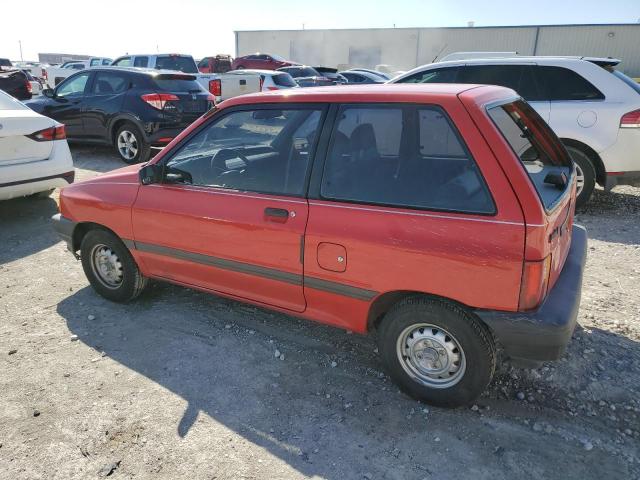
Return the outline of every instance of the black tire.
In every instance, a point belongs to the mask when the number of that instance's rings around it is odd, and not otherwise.
[[[130,164],[142,163],[148,161],[150,157],[150,147],[141,131],[136,125],[131,122],[126,122],[119,127],[116,132],[114,138],[114,146],[118,155],[123,162]],[[125,138],[132,139],[132,146],[134,141],[135,143],[136,150],[135,155],[126,155],[119,144],[122,134]],[[131,153],[131,150],[125,149],[127,151]]]
[[[54,191],[54,189],[51,189],[47,190],[39,192],[32,194],[32,197],[40,199],[49,198],[50,196]]]
[[[384,317],[379,328],[377,339],[381,358],[389,374],[405,393],[416,399],[432,405],[451,408],[467,405],[474,401],[486,388],[492,380],[496,365],[496,347],[492,336],[488,329],[474,316],[457,305],[443,300],[421,296],[407,297],[394,306]],[[446,382],[452,378],[457,382],[449,386],[428,384],[408,372],[405,368],[410,362],[409,357],[403,355],[401,360],[399,351],[404,343],[401,339],[408,330],[415,331],[415,335],[422,335],[419,327],[422,323],[436,327],[421,328],[427,333],[443,333],[443,337],[459,347],[458,373],[450,378],[448,369],[443,374],[443,379],[434,380]],[[441,354],[438,358],[439,347],[435,349],[426,348],[422,351],[432,351],[436,360],[449,357]],[[455,368],[452,361],[449,368]],[[415,341],[413,336],[407,341]]]
[[[576,207],[582,207],[587,203],[592,195],[595,187],[596,172],[594,166],[588,155],[582,150],[572,145],[564,145],[573,160],[579,168],[578,173],[581,171],[584,179],[582,190],[578,193],[576,201]]]
[[[93,229],[86,233],[81,243],[80,251],[82,264],[84,272],[95,291],[108,300],[121,303],[131,301],[141,294],[147,283],[147,279],[143,276],[128,249],[118,237],[109,231],[101,229]],[[95,266],[94,255],[96,249],[105,247],[114,254],[121,265],[121,280],[119,284],[109,286],[98,271],[99,267]]]
[[[240,65],[234,70],[242,70],[246,68],[242,65]]]

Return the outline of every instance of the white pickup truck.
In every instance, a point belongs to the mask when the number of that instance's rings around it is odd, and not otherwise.
[[[102,57],[91,57],[90,59],[84,60],[68,61],[59,66],[50,66],[44,70],[45,77],[44,78],[49,88],[54,88],[63,80],[79,70],[93,67],[110,65],[113,59]]]
[[[192,56],[180,54],[153,54],[141,55],[128,55],[119,57],[112,62],[111,66],[130,67],[136,67],[178,71],[196,76],[199,83],[216,98],[216,103],[237,96],[261,91],[260,79],[259,75],[245,74],[247,75],[237,74],[200,73],[196,63]]]

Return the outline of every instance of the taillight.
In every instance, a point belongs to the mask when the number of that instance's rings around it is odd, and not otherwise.
[[[57,126],[48,128],[34,133],[27,136],[32,139],[39,142],[47,141],[62,140],[66,138],[66,134],[64,125],[59,125]]]
[[[141,96],[142,100],[158,110],[163,110],[168,101],[178,101],[179,97],[173,94],[167,93],[154,93],[152,94],[146,94]]]
[[[640,128],[640,109],[634,111],[626,113],[627,114],[623,115],[620,121],[620,128]]]
[[[525,261],[523,267],[522,279],[521,283],[519,301],[519,311],[525,311],[537,308],[542,302],[546,295],[547,291],[551,262],[551,255],[548,255],[544,260],[538,261]]]
[[[26,87],[28,92],[31,93],[32,93],[32,88],[31,84],[29,80],[26,80]]]
[[[216,97],[218,97],[222,95],[221,90],[222,90],[221,85],[221,80],[219,79],[209,80],[209,92]]]
[[[43,67],[42,72],[42,77],[46,80],[48,79],[46,70]]]

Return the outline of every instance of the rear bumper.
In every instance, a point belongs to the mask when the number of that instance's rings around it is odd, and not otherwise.
[[[610,190],[614,187],[618,185],[625,185],[640,186],[640,171],[632,171],[628,172],[622,172],[614,174],[607,174],[605,188],[606,192]]]
[[[587,250],[587,234],[584,227],[574,225],[572,232],[572,243],[564,267],[553,288],[541,306],[533,312],[506,312],[478,310],[477,314],[491,329],[507,355],[514,362],[529,366],[545,361],[556,360],[563,354],[575,328],[581,296],[582,282]]]
[[[73,182],[75,177],[75,170],[63,173],[44,177],[33,178],[5,183],[0,183],[0,200],[8,200],[14,198],[22,197],[45,191],[64,187]]]

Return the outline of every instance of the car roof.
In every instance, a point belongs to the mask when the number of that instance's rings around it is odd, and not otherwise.
[[[566,56],[512,56],[510,57],[498,57],[476,58],[459,59],[455,60],[438,62],[422,65],[410,71],[416,71],[428,67],[430,68],[438,66],[457,66],[467,64],[478,64],[489,63],[493,64],[500,63],[524,63],[528,62],[533,63],[550,63],[565,62],[569,63],[580,62],[587,62],[602,65],[609,65],[614,66],[622,62],[618,59],[607,57]]]
[[[433,84],[388,84],[356,86],[358,85],[319,87],[312,87],[300,89],[290,89],[242,95],[225,101],[220,105],[229,106],[260,103],[339,103],[360,102],[389,103],[429,103],[445,97],[455,97],[464,92],[473,92],[471,96],[490,95],[494,99],[511,98],[518,95],[512,90],[504,87],[467,84]]]
[[[133,73],[144,74],[149,76],[166,75],[174,75],[189,76],[194,78],[194,81],[197,78],[195,73],[185,73],[172,70],[160,69],[156,69],[144,67],[133,67],[111,66],[100,66],[85,70],[82,72],[96,72],[103,71],[108,72],[119,71]]]

